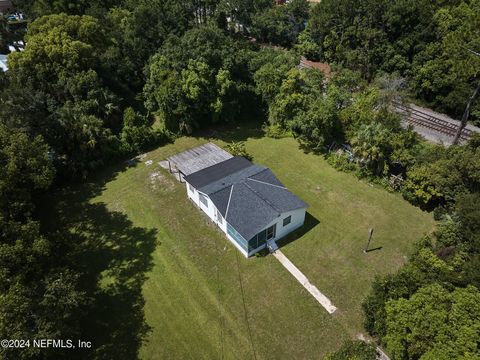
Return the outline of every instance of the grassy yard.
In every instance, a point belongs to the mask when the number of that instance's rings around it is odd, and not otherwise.
[[[253,131],[247,138],[247,149],[254,157],[254,162],[270,167],[287,187],[310,205],[306,226],[284,242],[282,250],[339,309],[330,316],[299,283],[271,256],[245,259],[186,197],[184,185],[177,182],[157,164],[166,157],[210,140],[220,144],[232,139],[234,133],[209,134],[212,139],[187,137],[151,152],[133,167],[121,167],[106,170],[89,184],[77,189],[67,189],[55,197],[49,217],[67,227],[71,234],[83,234],[80,240],[102,246],[82,255],[79,261],[95,261],[95,279],[105,287],[105,320],[91,332],[107,333],[98,343],[106,355],[110,351],[139,356],[144,359],[307,359],[320,358],[326,352],[336,349],[345,339],[354,337],[362,331],[361,301],[368,292],[374,276],[394,271],[405,261],[414,241],[434,227],[432,216],[410,205],[399,196],[360,181],[353,176],[333,170],[321,157],[303,153],[293,139],[276,140],[262,137]],[[371,247],[382,247],[378,250],[363,254],[370,226],[375,229]],[[142,334],[125,344],[132,349],[114,350],[133,332]],[[146,160],[154,160],[151,166],[144,165]],[[143,322],[144,312],[147,327]]]

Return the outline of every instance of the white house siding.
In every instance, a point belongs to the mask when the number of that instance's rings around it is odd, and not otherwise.
[[[284,213],[276,219],[263,228],[259,233],[263,231],[276,224],[275,237],[268,240],[278,240],[282,238],[303,225],[305,219],[306,209],[299,209]],[[266,247],[266,244],[265,244],[250,252],[247,256],[251,256]],[[291,216],[291,222],[285,226],[283,226],[283,220],[289,216]]]
[[[195,188],[193,192],[190,189],[190,185],[186,182],[187,193],[188,197],[200,208],[207,214],[209,218],[217,224],[222,230],[222,231],[226,233],[226,220],[222,217],[221,221],[218,221],[215,215],[217,210],[214,204],[208,196],[206,195],[208,205],[206,206],[200,201],[199,197],[199,193]]]
[[[266,225],[265,230],[274,224],[277,224],[276,229],[276,235],[274,239],[278,240],[304,224],[306,209],[296,209],[298,210],[291,211],[283,214],[277,219],[273,221],[267,226]],[[287,218],[288,216],[292,216],[290,224],[283,226],[283,219]]]

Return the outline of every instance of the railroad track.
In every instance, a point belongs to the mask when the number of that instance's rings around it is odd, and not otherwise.
[[[431,115],[427,113],[396,102],[393,105],[396,111],[401,114],[405,114],[405,120],[410,124],[416,126],[423,127],[436,132],[447,135],[453,138],[457,131],[458,127],[454,124],[448,121]],[[471,130],[464,128],[461,134],[460,138],[463,140],[469,140],[475,132]]]

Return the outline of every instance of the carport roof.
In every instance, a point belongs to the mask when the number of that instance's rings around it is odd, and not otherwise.
[[[208,143],[172,156],[166,159],[170,165],[184,175],[189,175],[231,158],[233,158],[231,154],[216,145],[212,143]]]

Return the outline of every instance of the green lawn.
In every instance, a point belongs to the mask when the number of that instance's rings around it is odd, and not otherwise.
[[[204,138],[185,137],[149,153],[137,166],[107,169],[92,182],[77,189],[68,189],[56,196],[50,216],[52,224],[61,223],[72,234],[85,234],[75,241],[87,241],[91,248],[76,261],[93,262],[92,278],[100,282],[105,289],[103,312],[109,313],[91,331],[101,333],[97,346],[101,345],[103,354],[138,354],[142,359],[250,359],[307,359],[320,358],[326,352],[336,349],[345,339],[354,337],[362,331],[361,301],[369,291],[374,275],[395,271],[405,261],[414,241],[434,227],[432,216],[410,205],[399,196],[358,180],[352,175],[339,172],[330,167],[322,157],[303,153],[293,139],[276,140],[261,137],[253,131],[247,141],[247,149],[254,157],[254,162],[270,167],[286,186],[310,205],[307,225],[292,236],[282,250],[297,266],[339,309],[330,316],[315,300],[278,262],[273,256],[245,259],[186,197],[184,185],[177,182],[156,164],[165,157],[208,141]],[[382,247],[365,255],[363,251],[370,226],[375,229],[371,247]],[[233,136],[213,133],[218,137],[209,140],[222,144]],[[142,310],[149,329],[143,332]],[[127,337],[133,333],[141,334],[134,341]],[[122,340],[128,339],[122,350],[117,349]],[[153,166],[144,165],[145,160],[153,160]],[[145,342],[140,346],[143,334]]]

